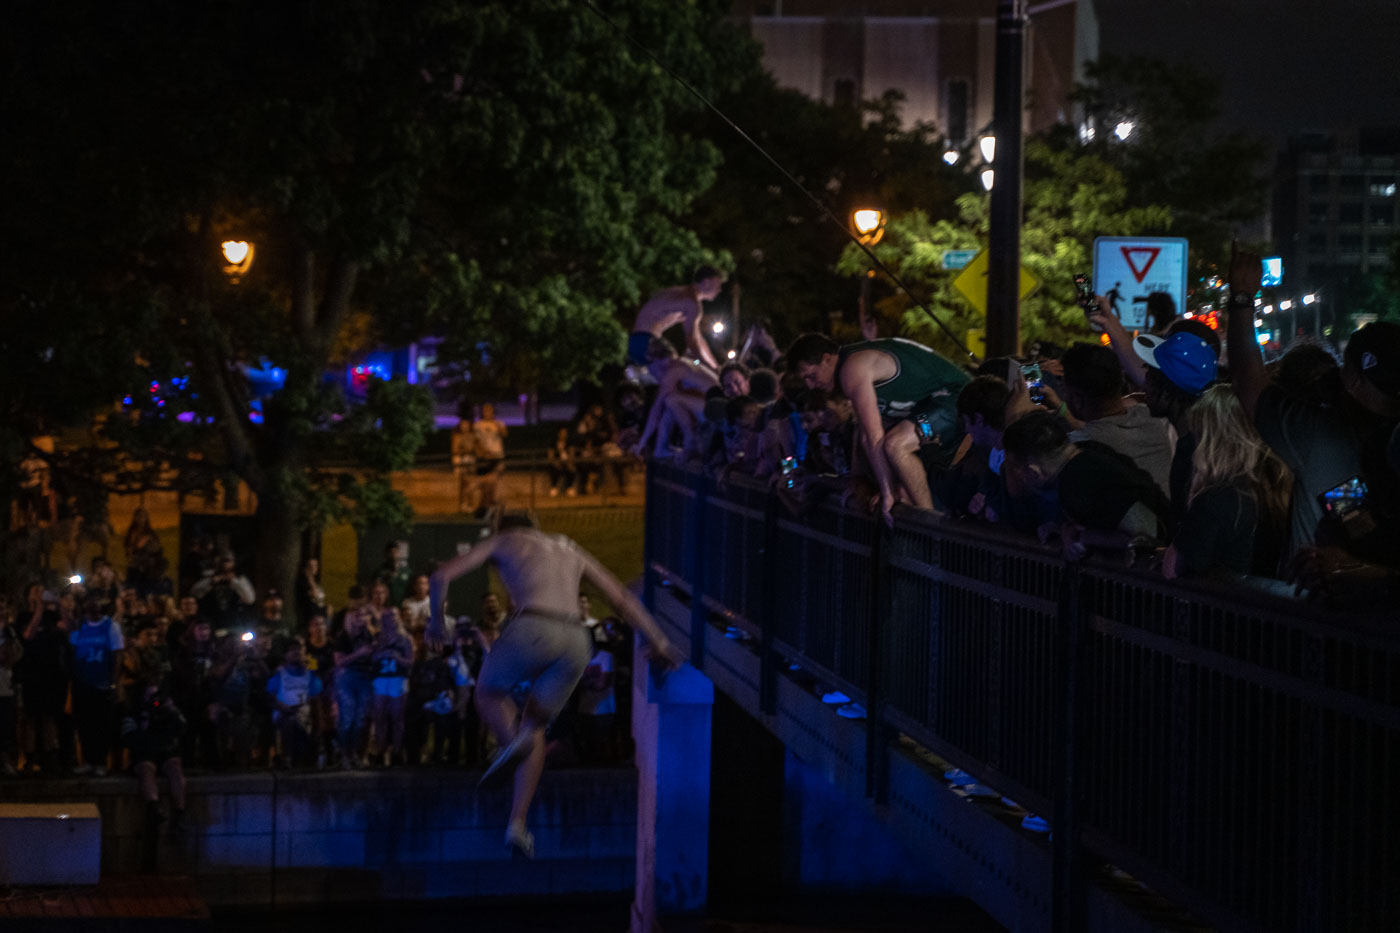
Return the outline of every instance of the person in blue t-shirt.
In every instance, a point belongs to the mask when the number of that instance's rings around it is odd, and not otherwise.
[[[89,598],[84,603],[84,622],[68,635],[73,649],[72,688],[73,711],[81,746],[82,764],[74,771],[81,774],[91,772],[100,777],[106,775],[109,755],[117,728],[117,707],[115,691],[115,674],[124,642],[121,628],[111,617],[104,614],[102,605],[97,599]]]
[[[299,635],[288,642],[282,663],[267,682],[266,689],[274,703],[273,722],[281,741],[280,765],[285,768],[302,761],[307,750],[311,747],[316,725],[311,701],[321,695],[323,688],[322,679],[306,665],[305,642]]]

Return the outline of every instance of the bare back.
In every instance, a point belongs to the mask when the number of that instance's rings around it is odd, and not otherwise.
[[[657,291],[639,311],[633,327],[633,332],[646,332],[659,337],[668,329],[699,314],[700,310],[698,300],[690,286],[674,286]]]
[[[515,608],[536,610],[562,616],[578,615],[579,585],[585,570],[584,557],[575,544],[567,538],[530,529],[514,528],[498,533],[491,558]]]

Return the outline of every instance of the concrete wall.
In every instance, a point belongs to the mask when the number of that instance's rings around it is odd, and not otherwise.
[[[336,774],[205,776],[190,779],[186,832],[179,838],[162,837],[157,852],[159,873],[189,874],[212,905],[263,905],[384,899],[628,892],[634,884],[638,779],[631,768],[547,772],[530,818],[537,845],[535,861],[512,861],[503,843],[509,798],[509,784],[475,792],[476,772],[428,771]],[[9,782],[0,787],[0,801],[94,801],[102,814],[102,873],[133,874],[141,872],[144,808],[131,777],[90,780]]]

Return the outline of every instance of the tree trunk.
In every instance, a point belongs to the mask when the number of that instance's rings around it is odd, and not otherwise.
[[[294,583],[301,560],[301,531],[294,504],[278,488],[281,484],[273,482],[258,496],[258,506],[254,516],[256,548],[254,567],[254,581],[260,595],[270,589],[276,589],[283,597],[287,617],[293,617],[295,610]]]

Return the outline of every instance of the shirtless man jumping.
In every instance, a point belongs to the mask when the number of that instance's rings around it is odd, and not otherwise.
[[[661,337],[665,331],[678,324],[683,325],[687,356],[696,359],[717,373],[719,366],[701,330],[703,302],[713,300],[719,293],[724,281],[724,274],[710,265],[702,265],[695,270],[690,285],[669,287],[656,292],[639,311],[628,341],[628,358],[634,365],[645,366],[649,363],[647,352],[652,341]]]
[[[539,782],[545,759],[544,730],[563,708],[588,665],[592,655],[592,637],[579,616],[579,583],[584,577],[594,583],[625,620],[646,638],[654,663],[669,671],[683,664],[682,654],[671,644],[646,610],[608,570],[567,537],[540,533],[527,517],[503,516],[496,533],[440,567],[431,577],[432,617],[426,637],[441,644],[446,638],[444,619],[446,585],[453,579],[492,561],[515,607],[511,621],[484,659],[475,691],[479,714],[501,744],[501,750],[481,780],[514,767],[514,794],[505,843],[527,857],[533,857],[533,837],[526,828],[526,816]],[[516,685],[528,681],[530,686],[523,710],[517,710],[509,694]]]

